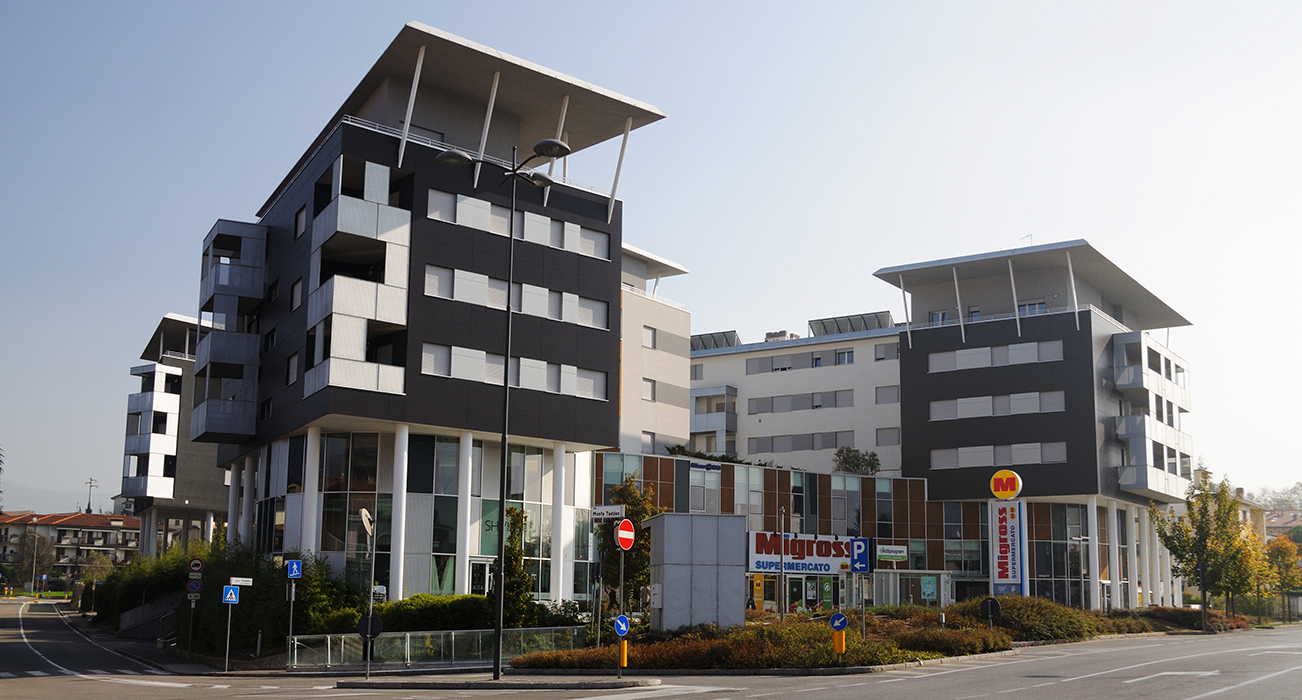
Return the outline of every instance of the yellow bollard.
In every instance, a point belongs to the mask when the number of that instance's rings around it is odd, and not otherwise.
[[[844,629],[839,631],[834,631],[833,642],[833,647],[834,653],[840,654],[844,654],[846,650],[846,638]]]
[[[626,668],[628,665],[628,644],[627,640],[620,639],[620,664],[621,668]]]

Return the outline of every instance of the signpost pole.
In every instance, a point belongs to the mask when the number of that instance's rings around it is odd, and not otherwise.
[[[624,572],[624,550],[621,545],[620,556],[619,579],[618,593],[619,597],[619,613],[622,618],[624,615],[624,598],[623,594]],[[620,664],[619,654],[617,654],[617,678],[622,679],[622,667]],[[623,652],[623,640],[621,637],[620,642],[620,652]]]
[[[787,593],[786,588],[785,563],[786,536],[785,529],[785,507],[779,507],[778,523],[781,535],[779,545],[780,564],[778,574],[778,602],[780,622],[784,622],[787,607],[786,602]]]
[[[229,653],[230,645],[231,623],[231,617],[233,606],[227,604],[228,614],[228,627],[226,637],[225,660],[225,666],[224,668],[225,672],[229,672]]]
[[[290,595],[288,635],[290,639],[290,644],[296,644],[293,635],[294,605],[296,597],[296,580],[291,579],[290,584]],[[291,649],[291,658],[295,658],[293,654],[294,649]],[[296,664],[291,664],[295,666]]]
[[[187,660],[192,652],[193,624],[194,618],[194,613],[196,605],[196,601],[192,599],[190,601],[190,614],[188,631],[187,652]]]

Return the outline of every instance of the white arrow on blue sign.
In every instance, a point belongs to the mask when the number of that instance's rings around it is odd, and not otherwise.
[[[287,577],[293,579],[302,578],[302,560],[287,560]]]
[[[851,540],[851,552],[850,571],[857,573],[867,573],[871,571],[870,562],[870,553],[869,540],[866,538],[855,538]]]
[[[839,613],[835,613],[830,619],[830,625],[834,631],[843,631],[848,625],[848,619],[846,615]]]
[[[629,632],[629,620],[626,616],[621,614],[615,619],[614,624],[617,635],[624,636]]]
[[[227,604],[239,604],[239,587],[237,586],[228,585],[223,587],[223,602]]]

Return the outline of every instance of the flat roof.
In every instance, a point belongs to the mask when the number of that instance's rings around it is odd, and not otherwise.
[[[554,137],[563,97],[570,96],[564,124],[573,153],[622,135],[628,118],[632,118],[632,130],[665,118],[666,114],[648,104],[416,21],[406,24],[328,122],[259,211],[261,217],[292,178],[344,115],[354,115],[387,76],[412,80],[420,47],[425,46],[425,57],[417,91],[432,90],[487,103],[494,73],[501,72],[494,110],[520,117],[519,143],[530,146],[543,139]],[[478,144],[454,144],[465,148]]]
[[[827,335],[815,336],[783,340],[754,342],[729,346],[703,347],[697,349],[695,339],[712,334],[693,335],[693,347],[690,353],[691,357],[706,357],[762,351],[777,351],[786,349],[825,344],[832,344],[854,340],[895,336],[904,330],[900,327],[890,327]]]
[[[152,334],[148,343],[140,355],[140,359],[154,362],[159,355],[160,335],[163,339],[163,349],[183,352],[185,348],[185,333],[199,326],[199,319],[175,313],[167,313],[162,318]],[[189,354],[193,355],[196,351],[196,347],[192,343],[189,348]],[[204,322],[201,326],[205,329],[211,329],[211,322]]]
[[[674,276],[690,273],[687,269],[681,265],[665,258],[641,249],[626,242],[621,242],[622,253],[643,261],[647,266],[649,279]]]
[[[1099,288],[1111,300],[1134,312],[1143,322],[1143,327],[1135,330],[1187,326],[1191,323],[1083,239],[1054,243],[882,268],[874,272],[874,276],[898,288],[902,276],[905,289],[936,284],[953,284],[953,268],[957,269],[960,280],[1008,275],[1008,260],[1013,262],[1014,274],[1020,272],[1067,267],[1066,253],[1070,253],[1074,274]]]

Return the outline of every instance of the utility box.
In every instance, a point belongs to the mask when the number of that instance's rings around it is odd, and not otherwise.
[[[651,586],[667,604],[651,607],[651,626],[654,631],[670,631],[689,626],[709,624],[724,628],[744,625],[748,581],[746,575],[747,557],[746,516],[736,515],[663,513],[644,520],[642,526],[651,530]]]

